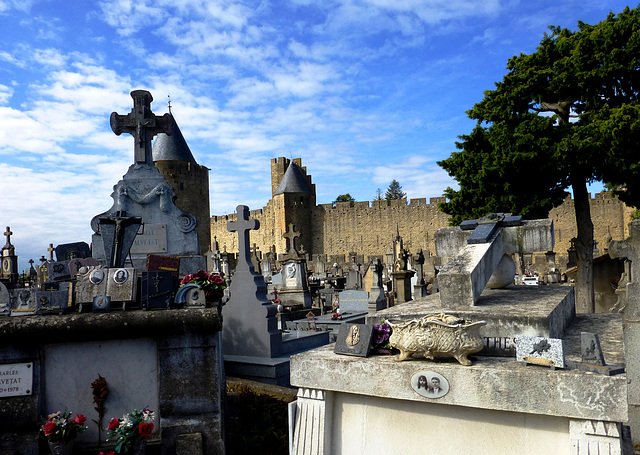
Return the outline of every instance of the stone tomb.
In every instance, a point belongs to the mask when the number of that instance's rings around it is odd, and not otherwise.
[[[222,398],[225,390],[220,333],[221,324],[216,308],[196,310],[148,311],[119,312],[106,314],[69,314],[58,316],[33,316],[17,318],[0,318],[0,369],[17,370],[13,365],[31,364],[29,378],[33,388],[18,395],[1,397],[0,416],[0,453],[41,454],[38,445],[41,418],[52,412],[68,410],[86,415],[88,430],[77,437],[76,448],[78,454],[113,450],[104,440],[107,432],[102,432],[102,448],[97,446],[98,434],[96,425],[90,420],[98,418],[90,384],[101,375],[106,379],[109,390],[105,405],[104,427],[112,417],[119,417],[135,408],[150,407],[156,414],[155,429],[150,440],[149,453],[176,453],[177,440],[182,435],[192,434],[202,437],[204,455],[224,455],[223,429],[224,411]]]
[[[255,271],[251,262],[249,243],[249,231],[259,229],[259,221],[249,219],[249,210],[247,206],[239,205],[237,209],[237,221],[228,222],[229,231],[238,233],[238,263],[230,285],[230,299],[225,308],[223,337],[225,353],[225,368],[228,375],[280,385],[289,385],[289,358],[291,354],[329,343],[329,336],[327,332],[306,332],[302,334],[284,334],[277,329],[277,308],[268,300],[266,293],[267,287],[263,276]]]
[[[372,451],[391,454],[420,453],[424,447],[437,447],[439,454],[467,453],[470,447],[478,454],[515,453],[588,455],[596,448],[602,453],[621,454],[625,444],[623,425],[630,416],[627,395],[631,387],[625,374],[606,376],[574,369],[555,369],[534,365],[524,365],[515,358],[515,336],[520,335],[561,339],[567,360],[574,362],[582,359],[581,332],[599,333],[605,354],[614,365],[626,362],[622,336],[622,318],[616,314],[575,315],[574,289],[567,286],[510,286],[498,289],[483,289],[494,270],[510,250],[510,236],[520,240],[520,249],[532,240],[534,249],[547,245],[534,240],[553,236],[552,224],[543,220],[513,227],[492,226],[487,243],[466,243],[469,232],[460,234],[460,228],[451,229],[449,239],[461,249],[450,249],[449,279],[440,281],[440,293],[367,315],[367,324],[378,323],[381,319],[410,320],[430,314],[448,313],[473,321],[484,320],[488,323],[480,332],[485,340],[485,349],[473,357],[473,366],[463,366],[451,358],[443,357],[433,361],[418,357],[401,362],[390,356],[372,356],[365,358],[337,356],[326,347],[292,357],[291,384],[300,388],[297,402],[290,404],[292,453],[303,453],[313,447],[316,454],[341,454]],[[431,396],[417,389],[419,376],[440,378],[448,387],[447,392]]]

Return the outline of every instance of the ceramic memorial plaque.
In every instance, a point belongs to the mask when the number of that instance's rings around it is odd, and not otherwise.
[[[35,314],[36,309],[35,302],[35,295],[31,295],[35,292],[29,289],[15,289],[11,291],[12,301],[12,305],[11,316],[21,316]]]
[[[76,292],[75,290],[76,300],[76,304],[80,304],[80,312],[87,308],[92,308],[94,297],[106,295],[108,269],[101,266],[94,266],[90,267],[82,267],[79,271],[77,277]]]
[[[450,389],[449,381],[443,375],[432,371],[422,370],[414,373],[410,380],[412,389],[420,395],[429,398],[440,398],[446,395]]]
[[[337,354],[351,355],[355,356],[366,357],[368,354],[373,332],[373,328],[371,325],[361,324],[357,324],[343,323],[340,327],[335,346],[334,351]]]
[[[110,312],[111,308],[111,298],[108,296],[97,296],[93,298],[92,307],[92,311],[95,313],[99,313]]]
[[[136,272],[135,268],[109,268],[108,272],[106,288],[106,294],[110,297],[112,302],[116,301],[121,302],[130,302],[136,299],[137,281]]]

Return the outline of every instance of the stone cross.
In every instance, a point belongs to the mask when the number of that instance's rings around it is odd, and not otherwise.
[[[40,259],[39,259],[41,263],[43,263],[47,261],[47,260],[43,254]]]
[[[55,249],[52,243],[51,242],[48,249],[47,249],[49,252],[49,260],[53,261],[54,259],[53,252],[54,254]]]
[[[297,251],[295,248],[295,239],[301,235],[300,232],[296,232],[294,224],[290,223],[288,232],[284,233],[283,237],[287,239],[289,244],[288,253],[290,256],[294,257],[298,255]]]
[[[153,100],[151,93],[144,90],[136,90],[131,92],[131,96],[134,102],[134,106],[130,113],[126,115],[120,115],[115,112],[111,113],[110,120],[111,128],[115,134],[119,136],[124,132],[134,136],[134,155],[135,163],[145,163],[149,165],[153,165],[152,150],[152,137],[159,133],[164,133],[171,136],[173,129],[173,125],[170,114],[165,114],[160,117],[152,113],[150,105]]]
[[[10,238],[13,233],[10,229],[10,228],[8,225],[4,234],[6,238],[6,242],[5,247],[6,248],[11,246],[11,240]]]
[[[259,221],[254,219],[249,220],[249,208],[244,205],[238,205],[236,210],[237,212],[237,221],[231,221],[227,223],[227,230],[230,232],[238,232],[238,245],[239,249],[238,262],[236,270],[239,271],[244,271],[248,270],[254,273],[254,268],[251,262],[250,241],[249,231],[259,229],[260,225]]]
[[[493,274],[495,279],[499,274],[504,285],[511,283],[515,272],[515,265],[509,255],[516,253],[546,252],[553,249],[554,243],[553,221],[548,219],[523,221],[518,217],[506,217],[498,221],[494,219],[485,224],[475,220],[464,223],[465,227],[452,227],[439,229],[434,236],[438,256],[452,258],[438,273],[441,305],[449,308],[462,305],[474,306]],[[467,240],[473,236],[472,243]],[[469,233],[470,228],[475,230]]]

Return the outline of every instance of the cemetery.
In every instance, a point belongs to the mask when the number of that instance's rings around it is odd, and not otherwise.
[[[299,160],[274,159],[273,192],[289,209],[276,230],[266,228],[266,212],[239,204],[234,215],[209,221],[208,195],[204,211],[189,204],[179,188],[203,171],[175,171],[185,162],[197,165],[171,113],[158,116],[151,111],[152,94],[135,89],[131,113],[110,115],[112,132],[134,136],[134,162],[113,188],[111,208],[87,221],[93,230],[92,241],[49,246],[49,256],[23,274],[18,271],[19,246],[12,244],[10,227],[6,227],[0,276],[0,427],[0,454],[98,453],[205,454],[240,453],[228,434],[243,432],[236,424],[248,403],[239,392],[260,384],[285,401],[289,454],[391,453],[486,454],[631,454],[640,440],[640,400],[638,346],[640,221],[633,222],[606,246],[608,258],[619,262],[625,274],[617,290],[615,311],[592,314],[575,313],[575,288],[568,281],[534,286],[514,285],[520,259],[554,252],[557,234],[554,218],[530,220],[503,212],[464,222],[459,226],[437,226],[424,244],[404,242],[399,222],[382,250],[342,244],[343,252],[317,251],[315,188]]]

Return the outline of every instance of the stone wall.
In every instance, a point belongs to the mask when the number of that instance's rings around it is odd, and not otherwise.
[[[251,217],[260,221],[260,230],[250,232],[251,244],[256,243],[261,252],[266,253],[273,247],[278,254],[286,253],[286,243],[282,236],[290,223],[294,223],[297,230],[302,231],[302,243],[307,253],[341,257],[353,251],[364,256],[366,262],[373,256],[383,255],[391,250],[392,239],[398,232],[403,239],[405,247],[414,255],[420,249],[435,255],[434,234],[439,228],[449,226],[449,216],[439,211],[437,205],[444,201],[444,197],[425,198],[393,200],[389,205],[386,201],[373,201],[333,203],[315,205],[314,197],[301,202],[289,194],[280,194],[271,199],[263,209],[251,211]],[[591,200],[591,215],[593,220],[595,237],[600,252],[604,252],[609,239],[620,240],[628,236],[628,224],[634,209],[627,206],[609,193],[596,193]],[[549,217],[554,220],[556,263],[559,268],[564,269],[571,238],[576,236],[574,201],[569,196],[562,205],[550,211]],[[211,217],[211,237],[216,236],[221,250],[225,245],[228,252],[237,252],[237,234],[229,234],[226,229],[226,222],[235,220],[236,214]],[[274,192],[291,161],[285,158],[271,159],[272,173],[272,188]],[[535,263],[545,260],[543,255],[532,259]],[[295,159],[296,163],[301,167],[301,160]],[[307,175],[308,181],[311,185],[311,176]]]

